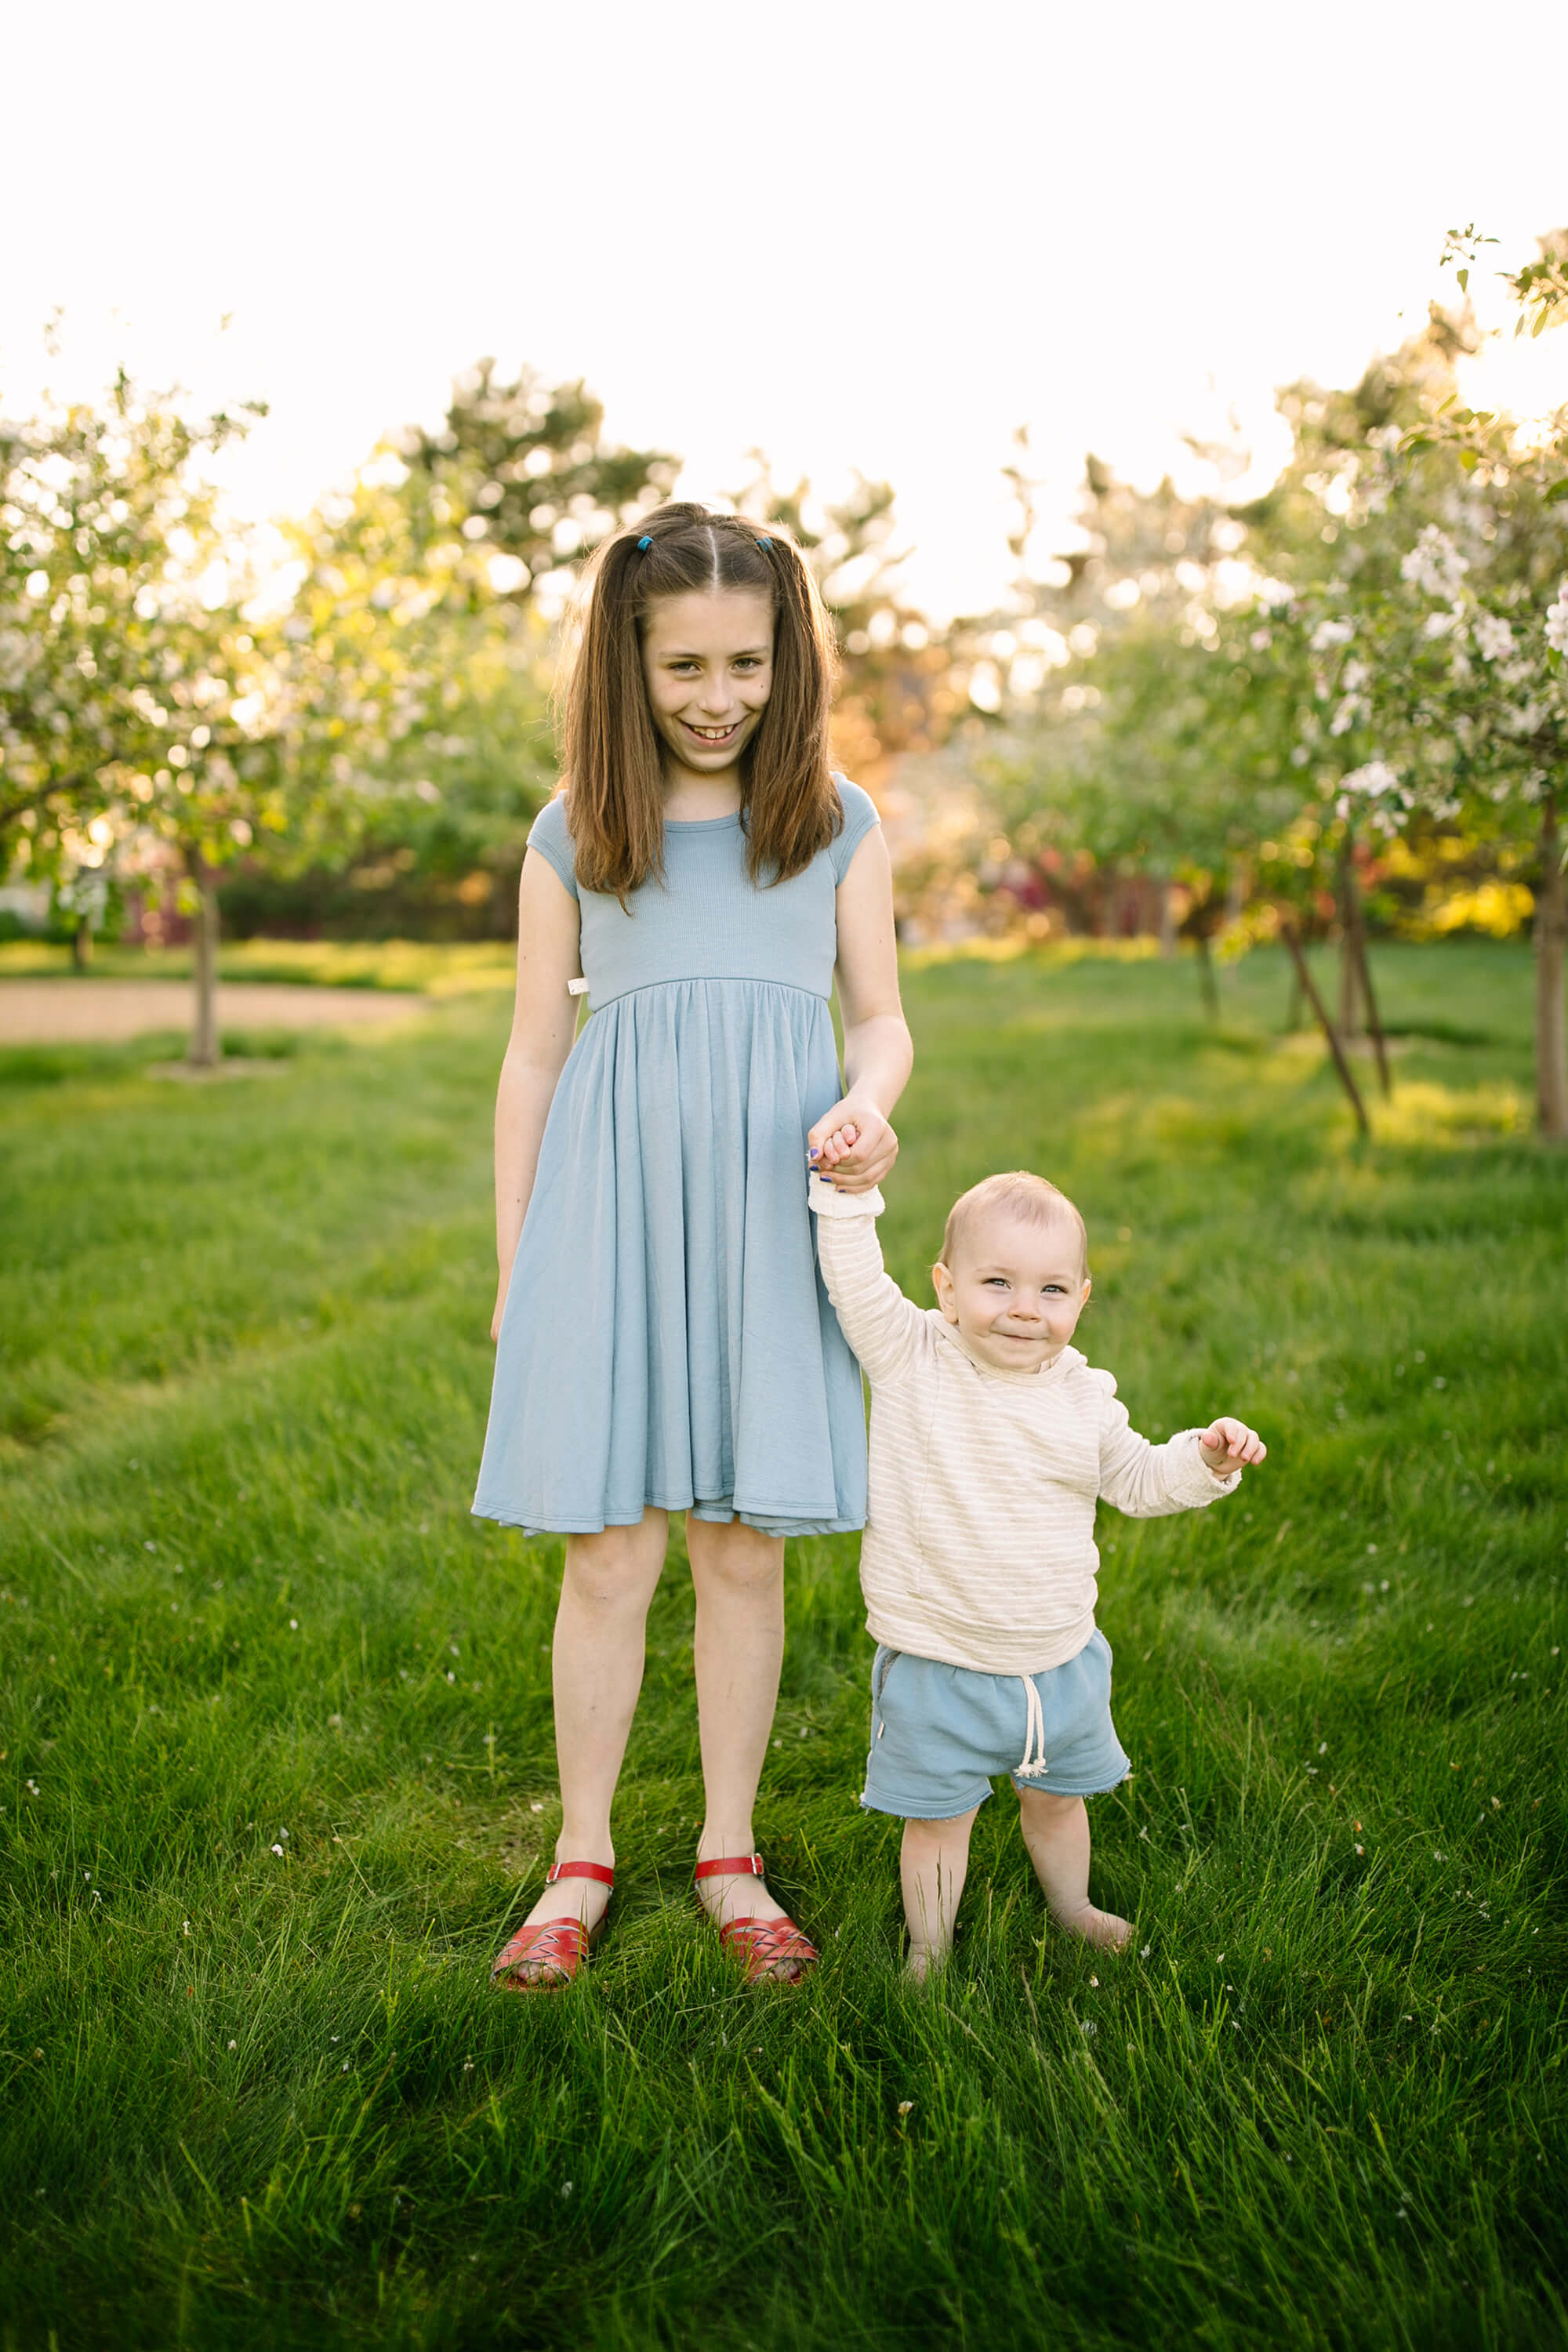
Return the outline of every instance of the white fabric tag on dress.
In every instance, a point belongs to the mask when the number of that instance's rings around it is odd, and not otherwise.
[[[573,996],[579,996],[586,993],[590,984],[586,978],[575,978],[569,981],[567,984],[568,993]]]

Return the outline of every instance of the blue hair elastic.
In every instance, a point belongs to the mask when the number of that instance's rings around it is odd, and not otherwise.
[[[647,551],[652,544],[651,537],[646,535],[638,539],[637,544],[638,552]]]
[[[764,536],[758,539],[756,543],[759,548],[768,548],[773,543],[770,538]]]

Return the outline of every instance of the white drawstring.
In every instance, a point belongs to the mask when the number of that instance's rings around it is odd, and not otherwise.
[[[1027,1710],[1026,1730],[1024,1755],[1016,1770],[1019,1777],[1037,1777],[1049,1768],[1045,1751],[1043,1706],[1035,1683],[1029,1676],[1019,1676],[1026,1693]]]

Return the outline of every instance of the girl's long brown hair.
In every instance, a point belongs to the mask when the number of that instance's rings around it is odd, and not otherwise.
[[[768,596],[773,614],[773,685],[758,727],[741,756],[741,791],[748,872],[758,886],[799,873],[840,831],[844,817],[829,769],[828,733],[835,662],[833,626],[803,556],[778,529],[687,502],[668,502],[608,540],[589,564],[579,596],[576,646],[560,698],[560,734],[568,822],[580,886],[621,898],[664,870],[663,766],[643,675],[642,634],[648,609],[658,599],[691,593],[754,592]]]

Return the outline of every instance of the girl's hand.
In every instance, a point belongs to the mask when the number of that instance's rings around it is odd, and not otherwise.
[[[1256,1432],[1235,1419],[1225,1417],[1215,1419],[1199,1437],[1200,1451],[1206,1466],[1215,1475],[1223,1475],[1248,1465],[1259,1464],[1266,1458],[1267,1449]]]
[[[807,1139],[810,1167],[847,1192],[870,1191],[890,1171],[898,1156],[899,1139],[889,1120],[871,1104],[849,1096],[840,1100],[812,1127]]]

